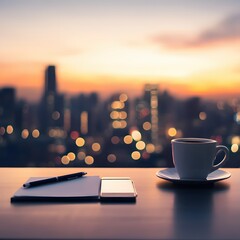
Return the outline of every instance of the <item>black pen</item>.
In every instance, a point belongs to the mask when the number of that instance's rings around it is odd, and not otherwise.
[[[76,173],[60,176],[50,178],[28,182],[24,184],[23,185],[24,188],[28,188],[32,187],[46,184],[51,183],[57,182],[70,180],[78,178],[83,176],[87,174],[86,172],[80,172]]]

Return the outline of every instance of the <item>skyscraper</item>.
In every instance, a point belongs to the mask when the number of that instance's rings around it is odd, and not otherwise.
[[[9,124],[14,124],[15,122],[15,116],[16,94],[15,89],[10,87],[8,87],[0,89],[0,111],[1,125],[7,126]]]
[[[57,91],[56,74],[56,70],[55,66],[51,65],[47,67],[45,71],[45,94],[52,93],[56,93]]]
[[[144,88],[144,93],[143,97],[137,100],[136,103],[136,113],[137,125],[143,135],[143,139],[147,142],[153,144],[155,149],[155,152],[158,152],[159,148],[159,121],[158,100],[158,92],[159,94],[158,85],[156,84],[146,84]]]
[[[96,113],[98,109],[98,95],[95,93],[93,93],[89,95],[84,94],[80,94],[79,96],[71,98],[71,104],[70,102],[71,112],[71,131],[75,131],[80,133],[82,136],[86,136],[90,135],[94,136],[97,135],[98,117],[97,119]]]
[[[40,124],[40,128],[43,132],[47,133],[50,129],[55,128],[63,128],[64,110],[64,96],[59,94],[58,95],[57,88],[56,71],[56,67],[52,65],[50,65],[46,67],[45,74],[45,82],[43,96],[41,104],[40,111],[41,116],[40,117],[41,121]]]
[[[151,129],[151,139],[153,144],[155,145],[156,149],[157,150],[159,143],[159,130],[158,123],[159,125],[158,112],[158,85],[154,84],[146,84],[145,87],[145,98],[149,105],[150,114],[151,118],[150,117]]]

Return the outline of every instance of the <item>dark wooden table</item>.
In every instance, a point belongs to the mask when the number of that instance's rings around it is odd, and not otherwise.
[[[10,198],[26,179],[32,176],[52,176],[76,172],[80,169],[67,168],[0,168],[0,239],[240,239],[240,169],[224,169],[232,174],[231,178],[210,186],[178,186],[161,179],[157,178],[155,174],[159,169],[155,168],[138,169],[134,168],[97,168],[81,169],[88,172],[88,175],[97,175],[101,177],[112,176],[130,176],[135,183],[138,194],[136,203],[102,203],[98,202],[86,203],[20,203],[14,204],[10,202]]]

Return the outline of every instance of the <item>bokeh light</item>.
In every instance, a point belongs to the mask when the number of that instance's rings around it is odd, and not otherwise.
[[[133,139],[136,141],[140,141],[142,137],[140,132],[137,130],[133,130],[131,134]]]
[[[88,156],[85,157],[85,163],[88,165],[92,165],[94,162],[94,158],[93,157],[88,155]]]
[[[133,160],[139,160],[141,157],[141,155],[139,151],[136,151],[132,152],[131,156]]]
[[[82,137],[78,137],[75,141],[75,142],[78,147],[80,147],[84,146],[85,142],[85,141]]]

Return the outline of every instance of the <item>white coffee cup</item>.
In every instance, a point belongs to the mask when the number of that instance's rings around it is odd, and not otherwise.
[[[209,173],[214,171],[223,166],[229,157],[229,151],[227,147],[222,145],[217,145],[217,142],[215,140],[202,138],[179,138],[171,140],[172,147],[173,162],[179,175],[180,179],[206,179]],[[224,157],[218,164],[214,165],[214,160],[215,162],[216,157],[220,151],[224,151]]]

